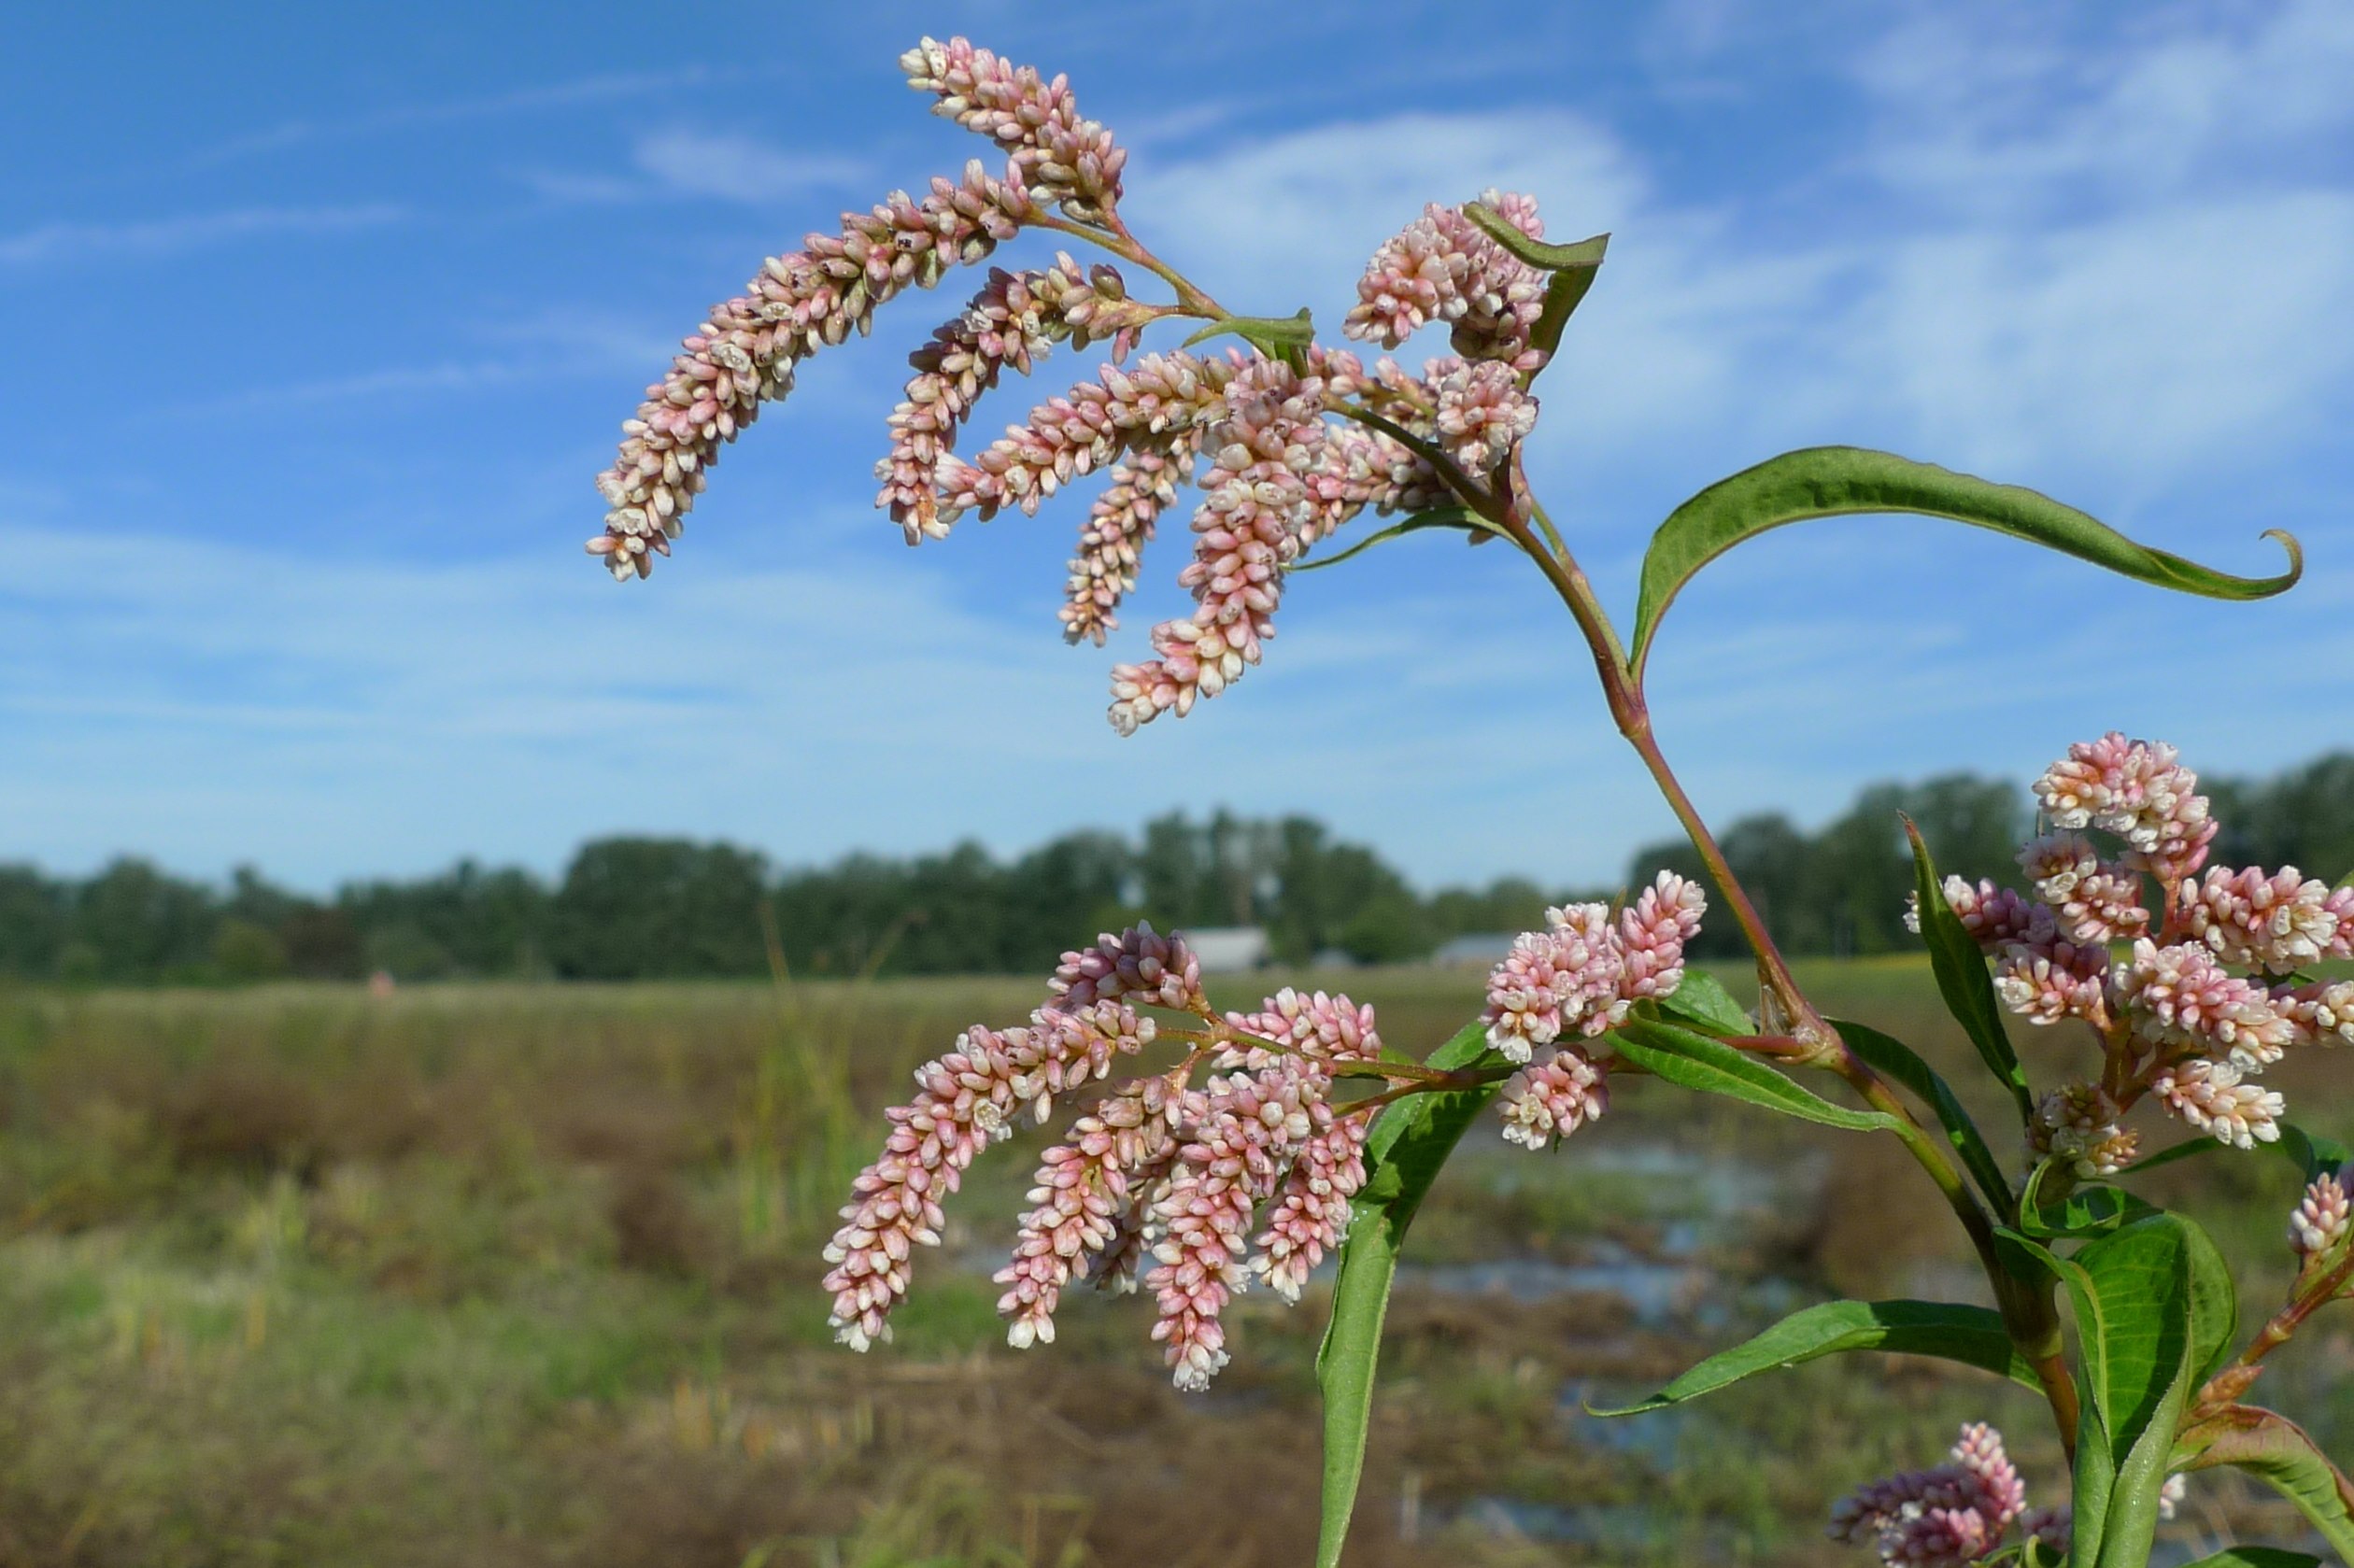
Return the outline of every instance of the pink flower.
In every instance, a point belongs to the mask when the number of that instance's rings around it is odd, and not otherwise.
[[[1035,68],[1014,64],[957,36],[943,43],[928,37],[900,59],[912,88],[938,96],[935,112],[1009,148],[1020,177],[1042,198],[1056,203],[1068,216],[1085,222],[1102,223],[1117,205],[1126,153],[1099,123],[1081,118],[1065,77],[1043,79]]]
[[[2161,949],[2146,939],[2134,944],[2132,962],[2117,981],[2117,1002],[2139,1038],[2157,1044],[2226,1052],[2244,1067],[2259,1067],[2276,1060],[2296,1037],[2296,1027],[2276,1010],[2264,988],[2223,971],[2207,947],[2185,943]]]
[[[1114,1052],[1134,1052],[1152,1038],[1152,1025],[1117,1002],[1101,1001],[1063,1013],[1041,1009],[1029,1025],[1000,1031],[977,1026],[965,1032],[956,1050],[918,1068],[915,1099],[886,1111],[892,1127],[882,1156],[854,1181],[854,1201],[841,1212],[844,1222],[824,1251],[830,1268],[823,1283],[834,1298],[830,1321],[841,1341],[860,1351],[889,1336],[887,1316],[907,1293],[913,1248],[939,1245],[943,1198],[956,1191],[976,1153],[1003,1134],[1024,1108],[1042,1112],[1053,1095],[1105,1075]]]
[[[2293,1043],[2329,1045],[2354,1043],[2354,981],[2317,982],[2301,987],[2276,986],[2269,995],[2273,1006],[2293,1031]]]
[[[1917,1568],[1959,1568],[1992,1552],[2024,1510],[2024,1489],[1996,1431],[1981,1422],[1964,1426],[1948,1462],[1927,1471],[1902,1473],[1860,1489],[1834,1508],[1829,1533],[1835,1541],[1873,1545],[1884,1563]]]
[[[1134,1081],[1102,1100],[1094,1113],[1077,1120],[1066,1139],[1045,1150],[1028,1199],[1035,1206],[1022,1222],[1012,1263],[995,1276],[995,1282],[1010,1287],[998,1302],[1000,1314],[1009,1319],[1008,1342],[1017,1349],[1055,1339],[1053,1316],[1064,1287],[1089,1258],[1101,1254],[1119,1236],[1120,1222],[1136,1206],[1135,1179],[1164,1169],[1172,1150],[1180,1098],[1166,1078],[1155,1077]]]
[[[1145,448],[1132,452],[1112,467],[1109,487],[1094,502],[1081,532],[1078,554],[1071,560],[1066,603],[1059,613],[1068,643],[1089,639],[1100,647],[1118,624],[1114,613],[1123,597],[1136,587],[1142,547],[1153,535],[1158,517],[1176,501],[1176,485],[1191,478],[1194,459],[1189,445],[1180,445],[1166,451]]]
[[[2140,1137],[2119,1123],[2119,1109],[2096,1085],[2078,1082],[2045,1095],[2028,1130],[2029,1147],[2034,1154],[2064,1160],[2078,1180],[2091,1180],[2113,1175],[2134,1160],[2138,1152]]]
[[[2107,1018],[2106,993],[2110,960],[2106,945],[2075,943],[2060,936],[2055,918],[2047,908],[2035,910],[2028,938],[2005,944],[1997,956],[1992,988],[2005,1006],[2037,1024],[2047,1024],[2074,1016],[2099,1024]]]
[[[2036,896],[2048,904],[2058,906],[2075,891],[2079,882],[2093,875],[2099,867],[2098,855],[2092,843],[2078,833],[2056,832],[2032,840],[2018,852],[2018,863],[2033,884]]]
[[[2347,1235],[2349,1225],[2349,1203],[2347,1191],[2334,1172],[2324,1172],[2307,1185],[2299,1207],[2290,1216],[2289,1227],[2291,1245],[2301,1256],[2310,1256],[2333,1248]]]
[[[2012,889],[2000,887],[1990,880],[1982,880],[1974,885],[1958,876],[1948,876],[1940,886],[1943,896],[1962,925],[1985,950],[1992,951],[2007,943],[2028,938],[2036,908]],[[1918,935],[1921,930],[1918,894],[1908,896],[1905,923],[1907,929]]]
[[[2102,827],[2120,834],[2137,851],[2151,852],[2180,832],[2206,822],[2207,799],[2195,794],[2196,774],[2179,764],[2175,747],[2132,740],[2114,730],[2098,741],[2076,743],[2035,782],[2035,789],[2054,824],[2063,828]]]
[[[1679,989],[1683,974],[1683,946],[1699,932],[1708,903],[1700,884],[1665,869],[1620,917],[1620,935],[1624,962],[1618,995],[1626,1001],[1661,998]]]
[[[1349,312],[1343,330],[1348,335],[1395,347],[1418,328],[1439,319],[1451,323],[1455,350],[1469,359],[1500,360],[1516,372],[1536,369],[1544,356],[1528,345],[1530,332],[1542,312],[1545,275],[1515,259],[1473,224],[1460,207],[1433,206],[1377,250],[1358,286],[1360,303]],[[1542,237],[1533,198],[1489,191],[1481,198],[1530,237]]]
[[[2180,898],[2186,928],[2229,964],[2285,974],[2328,956],[2337,949],[2340,916],[2332,907],[2333,889],[2317,879],[2305,879],[2291,866],[2269,876],[2260,869],[2208,869],[2200,883],[2183,885]]]
[[[2142,902],[2140,883],[2135,873],[2105,864],[2092,873],[2080,877],[2071,892],[2052,905],[2062,931],[2075,943],[2106,945],[2112,942],[2136,940],[2148,933],[2152,916]]]
[[[1501,465],[1512,448],[1533,430],[1539,413],[1536,400],[1522,389],[1511,368],[1494,360],[1466,361],[1435,361],[1435,405],[1431,422],[1440,445],[1473,477],[1485,477]]]
[[[1224,412],[1224,389],[1236,372],[1237,362],[1174,352],[1142,355],[1130,366],[1102,365],[1094,382],[1084,382],[1033,409],[1025,424],[1014,426],[968,463],[953,457],[943,459],[939,474],[941,517],[950,523],[971,509],[986,520],[1008,504],[1030,514],[1060,486],[1139,449],[1169,450]]]
[[[1505,1123],[1503,1137],[1534,1151],[1545,1149],[1605,1113],[1610,1099],[1605,1070],[1582,1051],[1572,1046],[1540,1048],[1538,1057],[1507,1081],[1500,1091],[1497,1103]]]
[[[1158,935],[1146,924],[1119,933],[1103,933],[1093,947],[1065,954],[1049,983],[1050,1006],[1058,1010],[1081,1010],[1101,1001],[1123,999],[1131,1003],[1209,1015],[1209,1005],[1200,984],[1200,965],[1181,934]]]
[[[1262,358],[1246,362],[1226,388],[1225,415],[1203,441],[1212,463],[1200,480],[1208,495],[1194,517],[1195,558],[1179,576],[1198,600],[1190,619],[1164,622],[1152,633],[1157,658],[1114,669],[1110,720],[1125,735],[1169,711],[1184,716],[1199,699],[1218,695],[1259,659],[1283,589],[1283,568],[1354,507],[1324,503],[1304,477],[1323,462],[1325,380],[1299,374],[1280,361]]]
[[[1485,1019],[1489,1042],[1510,1061],[1527,1064],[1536,1047],[1549,1044],[1569,1031],[1597,1036],[1624,1018],[1627,1001],[1620,995],[1626,968],[1623,939],[1610,925],[1608,908],[1596,902],[1548,910],[1549,930],[1523,935],[1489,976]]]
[[[1105,265],[1084,272],[1071,257],[1062,254],[1052,270],[1014,274],[993,268],[984,287],[957,318],[937,329],[931,341],[909,357],[917,373],[888,421],[892,449],[875,469],[885,485],[876,501],[904,528],[911,545],[925,537],[944,537],[950,525],[940,515],[937,485],[940,467],[960,423],[1008,366],[1026,374],[1053,344],[1070,338],[1077,347],[1145,319],[1127,298],[1119,274]]]
[[[1273,1194],[1289,1164],[1310,1139],[1329,1123],[1330,1110],[1317,1078],[1296,1057],[1255,1074],[1234,1073],[1212,1081],[1198,1121],[1183,1134],[1176,1167],[1151,1214],[1164,1233],[1153,1250],[1157,1262],[1143,1282],[1156,1296],[1158,1318],[1154,1330],[1180,1389],[1199,1391],[1228,1361],[1221,1318],[1225,1305],[1249,1279],[1246,1239],[1255,1208]]]
[[[2251,1150],[2257,1141],[2275,1142],[2279,1137],[2277,1122],[2285,1108],[2281,1095],[2242,1082],[2242,1070],[2231,1062],[2194,1057],[2162,1068],[2149,1082],[2166,1109],[2195,1129],[2211,1134],[2219,1141],[2242,1150]]]
[[[873,309],[911,286],[930,287],[952,266],[979,261],[1037,212],[1017,177],[992,179],[975,162],[958,183],[938,178],[920,203],[899,191],[869,213],[845,215],[840,235],[809,235],[802,250],[768,260],[743,295],[717,304],[629,422],[616,462],[597,482],[608,506],[604,532],[588,545],[618,579],[649,572],[652,554],[666,554],[721,447],[756,418],[760,405],[790,391],[796,362],[869,325]]]

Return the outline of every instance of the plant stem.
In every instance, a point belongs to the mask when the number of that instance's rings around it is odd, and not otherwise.
[[[1112,229],[1103,229],[1042,213],[1032,221],[1035,226],[1091,243],[1160,276],[1175,290],[1184,314],[1208,319],[1223,318],[1231,314],[1188,278],[1157,257],[1132,235],[1114,215]]]

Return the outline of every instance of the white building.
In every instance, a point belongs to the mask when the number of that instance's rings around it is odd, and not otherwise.
[[[1256,926],[1191,928],[1182,934],[1206,974],[1247,972],[1266,966],[1270,956],[1270,942],[1265,928]]]

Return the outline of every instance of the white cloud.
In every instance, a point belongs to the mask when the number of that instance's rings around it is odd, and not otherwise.
[[[339,233],[393,223],[409,216],[406,209],[391,203],[315,207],[248,207],[168,219],[108,223],[54,221],[0,238],[0,263],[25,265],[50,261],[154,257],[256,236]]]
[[[868,180],[872,165],[863,159],[794,152],[746,135],[674,128],[642,137],[633,148],[634,165],[668,189],[678,192],[751,203],[766,202]]]

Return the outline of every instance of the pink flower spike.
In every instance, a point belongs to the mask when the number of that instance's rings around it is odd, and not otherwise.
[[[798,361],[868,327],[874,309],[911,287],[931,287],[950,267],[979,261],[1037,214],[1018,179],[992,179],[976,162],[958,182],[937,178],[921,202],[898,191],[867,214],[845,214],[839,235],[812,234],[801,250],[768,260],[744,294],[715,306],[624,429],[617,461],[596,482],[607,504],[603,545],[590,545],[617,579],[645,575],[680,529],[720,450],[756,418],[761,405],[789,393]]]
[[[2208,869],[2198,884],[2184,884],[2180,897],[2186,930],[2207,945],[2225,963],[2283,975],[2332,955],[2339,945],[2340,914],[2333,905],[2333,890],[2319,879],[2306,879],[2292,866],[2269,875],[2259,869]]]
[[[2307,1186],[2298,1208],[2291,1215],[2289,1227],[2291,1245],[2302,1258],[2333,1249],[2347,1234],[2349,1226],[2348,1193],[2336,1173],[2327,1171],[2314,1179]]]
[[[1202,1391],[1228,1360],[1221,1314],[1233,1294],[1246,1287],[1250,1273],[1245,1242],[1254,1210],[1275,1192],[1287,1165],[1318,1129],[1318,1109],[1329,1115],[1315,1074],[1294,1056],[1257,1074],[1233,1073],[1212,1082],[1198,1122],[1184,1132],[1176,1167],[1152,1215],[1163,1232],[1145,1287],[1156,1293],[1158,1316],[1152,1337],[1161,1342],[1178,1389]]]
[[[1065,77],[1045,79],[1034,67],[1017,65],[958,36],[943,43],[928,36],[900,59],[911,87],[938,97],[934,112],[1012,150],[1014,169],[1041,198],[1056,203],[1068,216],[1085,222],[1101,224],[1116,206],[1127,153],[1101,124],[1081,117]]]
[[[1504,1121],[1503,1138],[1534,1151],[1544,1150],[1606,1113],[1609,1102],[1607,1077],[1602,1067],[1575,1046],[1542,1047],[1538,1058],[1505,1082],[1496,1099]]]

